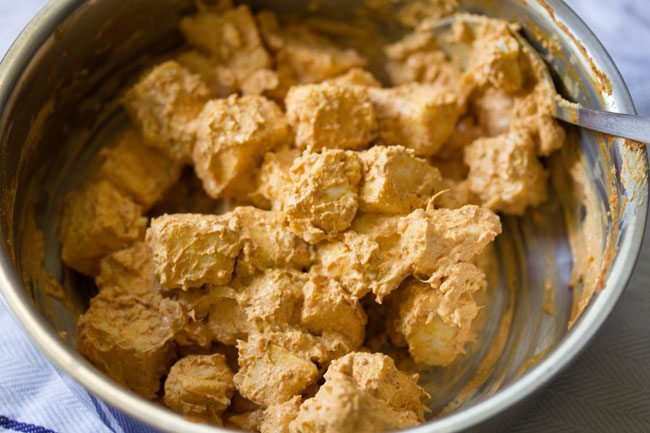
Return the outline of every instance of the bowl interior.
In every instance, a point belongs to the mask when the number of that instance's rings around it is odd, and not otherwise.
[[[74,352],[75,321],[95,292],[92,282],[61,267],[58,228],[63,197],[95,170],[92,162],[100,147],[112,142],[127,120],[115,99],[140,71],[182,45],[176,24],[180,16],[193,12],[193,1],[102,0],[91,2],[69,1],[49,6],[5,60],[2,81],[0,129],[0,190],[6,274],[15,277],[15,285],[8,278],[2,289],[13,307],[19,304],[38,319],[29,326],[39,327],[48,343],[38,342],[45,348],[66,356],[72,364],[63,369],[122,409],[133,396],[104,380],[91,383],[85,378],[102,376]],[[585,286],[601,283],[613,303],[622,290],[638,250],[646,212],[647,170],[645,150],[633,143],[605,138],[591,132],[571,130],[572,144],[546,162],[555,177],[549,202],[521,218],[504,217],[504,233],[495,244],[499,263],[492,275],[479,336],[464,358],[447,369],[433,369],[422,375],[422,383],[435,397],[432,402],[433,415],[472,408],[517,381],[532,365],[543,362],[569,334],[603,322],[590,318],[589,311],[570,329],[579,302],[591,288],[576,284],[572,239],[589,229],[602,260]],[[561,2],[465,0],[462,9],[521,22],[530,41],[548,57],[557,84],[566,97],[589,107],[631,112],[633,108],[626,88],[600,45]],[[360,0],[331,0],[327,2],[248,0],[254,9],[269,8],[285,14],[297,15],[369,56],[373,70],[381,78],[381,46],[408,31],[394,20],[397,10],[410,2],[368,2]],[[34,242],[34,224],[44,233],[46,270],[63,284],[69,302],[64,305],[47,295],[47,287],[33,261],[40,254],[38,242]],[[141,400],[138,408],[146,408],[144,419],[156,425],[156,407]],[[162,417],[188,429],[200,429],[168,413]],[[332,18],[352,24],[344,27],[327,25]],[[84,368],[85,376],[75,376],[74,368]],[[600,73],[604,65],[609,78],[605,81]],[[577,36],[562,32],[568,25]],[[618,265],[616,282],[609,277]]]

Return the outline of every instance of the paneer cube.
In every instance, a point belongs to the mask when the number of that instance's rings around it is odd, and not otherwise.
[[[239,370],[233,379],[237,389],[243,396],[264,407],[284,402],[301,393],[318,378],[318,370],[312,362],[297,355],[264,338],[260,335],[251,335],[246,342],[242,341],[238,342],[239,356]]]
[[[290,269],[301,270],[308,267],[312,261],[310,246],[289,230],[278,213],[259,209],[249,206],[239,206],[231,212],[238,217],[241,222],[242,228],[241,236],[242,240],[242,248],[237,261],[237,274],[241,276],[250,275],[269,269],[286,270]]]
[[[377,302],[381,303],[385,297],[397,289],[404,280],[411,275],[426,279],[442,266],[472,259],[483,251],[501,232],[501,225],[498,216],[491,211],[477,206],[465,206],[459,209],[417,210],[407,216],[401,217],[364,214],[357,216],[352,227],[337,240],[318,245],[316,266],[312,267],[313,271],[337,280],[348,293],[359,299],[371,292],[375,294]]]
[[[439,171],[425,160],[418,158],[412,150],[399,146],[375,146],[359,154],[363,167],[363,179],[360,191],[360,210],[367,212],[389,214],[407,214],[418,208],[424,207],[433,194],[439,189],[442,180]]]
[[[111,291],[115,293],[136,296],[141,296],[154,293],[158,293],[160,289],[158,281],[153,268],[151,253],[145,242],[138,242],[132,246],[126,249],[115,252],[103,258],[100,262],[100,271],[95,280],[96,284],[101,292]]]
[[[439,88],[461,95],[466,92],[462,78],[463,74],[459,67],[449,61],[446,55],[440,48],[433,33],[419,30],[406,36],[402,39],[386,46],[384,50],[388,59],[385,67],[392,84],[397,85],[414,82],[435,85]]]
[[[473,114],[466,114],[458,120],[454,131],[450,137],[445,143],[434,159],[429,161],[440,170],[443,178],[448,178],[458,182],[465,180],[467,172],[467,168],[463,161],[463,156],[464,148],[469,145],[478,138],[485,136],[485,132],[475,119]]]
[[[262,333],[265,341],[272,343],[304,359],[306,359],[322,367],[326,365],[333,359],[340,356],[336,343],[344,344],[348,347],[348,343],[331,336],[339,335],[325,332],[323,336],[317,336],[312,334],[307,330],[299,326],[285,325],[275,324],[277,325],[265,326],[259,329],[257,333]]]
[[[475,299],[476,294],[486,288],[485,274],[471,263],[458,263],[437,271],[426,284],[415,280],[410,280],[401,287],[392,301],[388,328],[394,343],[399,345],[403,340],[408,347],[411,355],[417,363],[429,366],[447,366],[463,353],[466,345],[473,337],[471,326],[480,309]]]
[[[226,426],[234,430],[238,430],[246,432],[258,432],[264,417],[264,411],[261,409],[257,409],[235,414],[228,417]]]
[[[515,128],[527,129],[531,134],[535,142],[535,151],[538,156],[548,156],[556,150],[560,149],[566,141],[566,132],[552,114],[553,95],[557,94],[551,84],[542,81],[536,85],[535,90],[530,94],[525,97],[516,99],[513,109],[513,123]]]
[[[215,299],[208,317],[208,327],[214,339],[221,343],[229,345],[235,345],[239,339],[245,338],[252,328],[251,324],[247,322],[246,313],[237,300],[227,296],[222,296]]]
[[[104,159],[99,172],[101,177],[110,181],[120,189],[129,195],[146,210],[162,199],[167,192],[179,179],[181,175],[181,165],[168,158],[156,149],[146,146],[139,134],[133,131],[128,131],[115,147],[103,149],[101,153]]]
[[[252,15],[248,6],[243,5],[236,8],[229,9],[221,13],[209,11],[202,11],[198,14],[182,17],[179,26],[188,43],[209,54],[216,59],[225,63],[242,52],[251,51],[263,47],[254,17]],[[265,65],[271,63],[267,53],[265,58],[260,59]]]
[[[245,339],[253,328],[253,324],[248,321],[244,307],[240,304],[236,290],[228,286],[205,286],[201,288],[193,288],[186,291],[179,291],[170,295],[181,305],[183,312],[188,319],[176,339],[181,345],[192,345],[209,348],[212,341],[216,341],[225,345],[234,346],[239,339]]]
[[[324,83],[323,84],[295,86],[290,89],[285,100],[288,120],[296,134],[296,145],[300,148],[309,148],[316,151],[326,148],[357,149],[367,146],[375,138],[377,130],[377,122],[375,116],[375,111],[366,88],[361,86],[341,86]]]
[[[276,211],[281,210],[281,205],[282,191],[285,186],[290,183],[290,169],[293,163],[301,154],[300,149],[290,148],[284,148],[273,152],[269,152],[264,156],[264,160],[261,166],[258,178],[258,184],[256,192],[264,199],[268,201],[272,210]]]
[[[443,93],[433,85],[411,83],[388,89],[369,89],[370,95],[375,108],[379,129],[379,141],[386,145],[401,145],[413,149],[418,156],[427,157],[434,156],[441,148],[444,143],[452,134],[461,112],[460,106],[455,95],[450,93]]]
[[[313,271],[335,279],[340,282],[344,289],[354,297],[360,299],[372,291],[376,296],[376,301],[381,303],[384,296],[396,289],[399,285],[412,271],[412,265],[410,257],[403,254],[402,247],[402,237],[399,225],[399,217],[365,214],[360,214],[356,218],[352,227],[341,236],[338,240],[318,245],[318,261]]]
[[[305,27],[297,26],[287,26],[283,29],[286,36],[280,49],[275,54],[276,63],[281,79],[288,78],[290,83],[299,84],[318,83],[341,74],[355,67],[364,67],[367,61],[353,49],[341,49],[325,38],[312,32]]]
[[[416,275],[427,277],[431,275],[441,267],[449,263],[470,261],[481,253],[500,234],[502,229],[499,217],[493,211],[472,204],[456,209],[417,210],[407,216],[400,219],[398,229],[402,235],[402,254],[407,257],[411,264],[412,270]]]
[[[385,401],[373,395],[359,386],[352,377],[345,374],[337,373],[329,375],[328,379],[320,388],[314,397],[306,400],[300,407],[298,415],[291,424],[291,432],[311,432],[318,433],[341,432],[362,432],[375,433],[390,431],[397,431],[417,426],[420,422],[416,413],[406,410],[396,410]]]
[[[213,100],[206,104],[197,121],[196,143],[193,155],[196,173],[201,180],[207,193],[214,198],[224,197],[238,198],[254,189],[255,172],[265,153],[290,142],[291,134],[283,112],[275,103],[261,96],[252,95],[241,97],[233,95],[227,99]]]
[[[486,88],[474,102],[474,111],[477,112],[480,125],[486,134],[478,134],[482,136],[494,137],[518,130],[520,131],[527,130],[535,143],[535,153],[539,156],[547,156],[564,145],[566,138],[566,131],[551,114],[551,105],[555,89],[549,88],[549,83],[539,82],[533,91],[522,95],[522,93],[510,94],[504,90],[491,87]]]
[[[283,100],[289,88],[294,85],[301,84],[319,83],[325,80],[342,74],[355,67],[363,67],[367,61],[352,49],[341,49],[325,38],[313,32],[306,26],[298,24],[286,24],[280,25],[275,15],[269,11],[263,11],[256,15],[262,36],[273,55],[275,67],[278,75],[279,83],[278,87],[269,93],[275,99]]]
[[[203,11],[198,14],[182,18],[180,22],[180,28],[189,43],[210,55],[215,64],[212,79],[213,87],[217,86],[220,90],[217,95],[224,97],[239,90],[246,94],[260,94],[265,90],[277,88],[278,80],[275,72],[271,70],[272,61],[271,57],[263,45],[255,20],[247,6],[243,5],[236,8],[230,9],[222,13]]]
[[[173,59],[192,73],[200,77],[210,91],[212,97],[223,98],[228,96],[235,92],[232,89],[233,83],[222,83],[218,81],[217,69],[218,63],[215,59],[196,50],[188,50],[180,53]]]
[[[172,160],[182,163],[190,162],[195,138],[194,121],[209,98],[210,93],[208,89],[198,76],[191,73],[175,61],[167,61],[155,67],[144,75],[124,96],[123,103],[133,122],[139,130],[147,144],[162,151]]]
[[[260,423],[259,428],[260,433],[291,433],[290,424],[297,417],[302,400],[300,396],[296,396],[282,403],[271,405],[264,410],[262,422]]]
[[[338,282],[323,276],[314,274],[310,276],[303,289],[304,295],[301,317],[302,325],[314,334],[321,335],[326,332],[334,332],[340,334],[349,340],[351,349],[357,349],[363,342],[367,318],[365,313],[358,301],[350,296],[341,286]]]
[[[292,231],[309,243],[314,244],[324,239],[330,238],[347,229],[356,215],[358,207],[358,188],[361,178],[361,164],[356,154],[350,151],[336,150],[324,150],[320,154],[308,153],[294,161],[291,170],[291,182],[284,190],[283,208]]]
[[[121,192],[110,182],[102,180],[91,184],[82,190],[70,193],[65,200],[61,224],[62,260],[69,267],[85,275],[94,276],[99,272],[99,262],[101,258],[111,253],[125,248],[143,238],[147,220],[142,214],[142,208]]]
[[[524,57],[521,50],[521,45],[511,33],[507,23],[493,21],[483,27],[481,33],[475,38],[469,58],[469,64],[467,73],[476,84],[480,86],[489,85],[510,92],[519,91],[525,83],[525,77],[523,65]]]
[[[527,208],[537,206],[547,199],[547,186],[548,174],[537,157],[535,149],[535,144],[529,132],[524,129],[515,129],[510,132],[496,137],[476,140],[473,144],[465,149],[465,161],[470,169],[468,177],[470,190],[479,197],[483,205],[495,211],[515,215],[522,215]]]
[[[420,422],[424,422],[424,414],[430,410],[423,403],[430,399],[430,395],[421,387],[417,383],[417,375],[411,376],[399,370],[390,356],[380,353],[374,353],[352,352],[332,362],[325,376],[326,381],[339,374],[350,376],[361,389],[384,401],[395,410],[411,411],[417,415]]]
[[[487,87],[477,97],[473,98],[472,104],[472,109],[476,114],[479,125],[483,133],[474,139],[481,137],[494,137],[508,132],[512,123],[514,116],[514,111],[515,97],[501,89],[491,87]]]
[[[237,216],[232,214],[216,215],[182,214],[172,214],[152,219],[150,228],[147,230],[146,241],[153,255],[154,267],[162,287],[166,289],[199,287],[205,284],[220,285],[229,283],[232,278],[235,260],[241,248],[241,225]]]
[[[300,321],[300,309],[302,302],[302,287],[304,282],[301,274],[274,269],[270,269],[241,283],[235,284],[238,291],[238,302],[244,308],[247,322],[257,324],[261,327],[268,325],[298,325]]]
[[[175,337],[175,341],[179,349],[179,353],[184,354],[204,354],[209,353],[212,349],[213,344],[222,342],[214,337],[207,322],[203,320],[199,321],[192,318],[192,316],[185,314],[186,321]]]
[[[210,355],[189,355],[176,362],[170,370],[164,385],[164,402],[168,407],[190,419],[198,421],[205,421],[218,425],[222,424],[221,415],[230,404],[235,389],[233,381],[233,374],[227,364],[224,355],[220,354]]]
[[[175,347],[173,339],[181,323],[180,314],[168,315],[164,320],[158,310],[162,307],[160,295],[151,295],[134,297],[129,295],[118,295],[108,292],[101,292],[91,300],[89,309],[79,318],[77,326],[77,349],[94,365],[119,383],[148,399],[154,399],[160,387],[161,376],[165,375],[175,358]]]

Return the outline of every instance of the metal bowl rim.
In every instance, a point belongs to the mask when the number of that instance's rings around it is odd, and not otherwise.
[[[622,294],[632,273],[641,248],[648,205],[640,207],[632,217],[606,281],[605,288],[596,298],[571,330],[548,356],[517,380],[483,401],[445,417],[408,430],[412,433],[453,432],[467,429],[495,416],[531,395],[572,362],[578,356],[605,321]],[[0,290],[12,312],[24,328],[32,341],[53,363],[92,393],[133,417],[163,431],[176,432],[206,433],[229,430],[190,422],[164,407],[145,400],[109,379],[71,348],[67,347],[35,308],[19,282],[8,253],[5,239],[0,246]],[[0,64],[0,113],[3,113],[15,83],[32,57],[61,22],[82,4],[84,0],[65,0],[58,2],[49,2],[23,30]],[[636,114],[633,102],[623,78],[602,44],[574,11],[561,0],[538,0],[538,8],[544,7],[539,2],[543,2],[555,12],[556,19],[561,19],[586,47],[597,65],[613,83],[614,91],[612,98],[619,112]],[[5,219],[1,223],[6,234]]]

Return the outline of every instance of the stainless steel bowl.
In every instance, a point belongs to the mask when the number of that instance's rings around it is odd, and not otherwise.
[[[0,201],[2,238],[0,261],[0,289],[12,310],[42,352],[66,373],[98,397],[126,413],[166,432],[215,432],[217,428],[190,423],[179,416],[116,385],[86,361],[74,349],[76,315],[86,307],[93,285],[60,267],[57,227],[62,197],[94,169],[90,160],[126,119],[114,99],[141,68],[179,46],[181,39],[174,26],[180,16],[193,10],[192,0],[135,0],[127,2],[116,0],[62,0],[49,3],[23,32],[0,65]],[[516,260],[501,266],[490,288],[485,327],[467,358],[447,371],[433,370],[422,380],[436,395],[432,407],[437,410],[456,399],[457,409],[411,431],[416,432],[448,432],[468,429],[490,431],[507,426],[538,390],[577,357],[605,320],[625,288],[640,248],[647,212],[647,156],[644,146],[573,130],[587,167],[587,187],[595,193],[603,218],[596,230],[603,235],[602,254],[608,256],[603,270],[603,287],[573,327],[569,327],[573,292],[566,286],[572,269],[566,230],[581,223],[581,202],[562,202],[555,196],[533,216],[504,219],[505,232],[496,248],[502,258],[509,250]],[[566,96],[587,106],[626,113],[635,112],[628,90],[607,53],[583,22],[560,0],[462,0],[462,8],[520,22],[526,28],[528,38],[541,49],[552,48],[550,63],[558,85]],[[365,50],[404,31],[394,20],[396,9],[412,1],[331,0],[327,2],[252,0],[248,4],[319,19],[335,18],[355,22],[356,32],[339,34],[350,42],[371,41]],[[42,277],[32,263],[39,252],[33,236],[33,220],[45,235],[45,269],[61,281],[68,294],[67,308],[46,295]],[[497,343],[498,323],[510,311],[512,316],[490,369],[471,391],[460,395]],[[546,314],[541,307],[547,280],[555,289],[555,315]],[[363,29],[375,29],[371,39]],[[556,191],[570,185],[556,185]]]

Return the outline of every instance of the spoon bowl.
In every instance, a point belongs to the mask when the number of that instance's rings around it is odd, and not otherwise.
[[[644,143],[650,143],[650,117],[609,112],[586,108],[565,99],[559,94],[549,95],[549,105],[551,109],[551,114],[558,119],[567,123],[595,131]],[[465,44],[449,37],[455,24],[462,20],[463,24],[475,30],[484,23],[480,16],[469,14],[463,14],[444,18],[438,21],[431,27],[431,32],[436,36],[441,48],[450,58],[454,58],[461,66],[467,67],[469,60],[469,47]],[[548,84],[549,88],[556,88],[552,78],[545,63],[537,51],[521,33],[519,26],[511,25],[512,33],[535,64],[541,76],[539,78]]]

